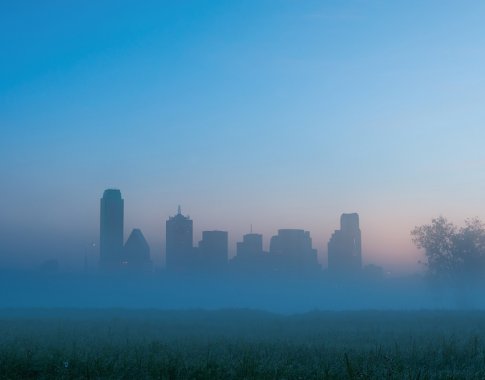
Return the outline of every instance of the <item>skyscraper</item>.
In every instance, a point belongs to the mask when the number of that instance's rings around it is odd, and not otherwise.
[[[182,271],[193,270],[195,266],[193,243],[193,221],[187,216],[182,215],[180,206],[179,205],[177,214],[166,221],[166,266],[167,270],[177,272]]]
[[[328,268],[331,273],[343,275],[356,273],[362,269],[361,238],[361,232],[359,226],[359,216],[356,212],[351,214],[342,214],[340,221],[340,230],[336,230],[333,234],[328,244]]]
[[[277,266],[277,271],[300,273],[314,272],[320,269],[317,258],[317,251],[312,246],[312,240],[309,232],[299,229],[279,229],[277,235],[272,237],[270,241],[270,253]]]
[[[124,217],[124,200],[122,199],[120,190],[114,189],[106,189],[100,201],[100,265],[104,268],[111,268],[118,267],[121,263],[123,251],[123,239]]]
[[[263,238],[261,234],[254,233],[250,233],[243,236],[243,241],[237,243],[237,256],[242,257],[248,257],[261,254],[263,253]]]
[[[203,268],[210,271],[219,271],[225,268],[228,262],[228,231],[203,231],[202,235],[202,239],[199,243],[199,255]]]
[[[131,233],[124,246],[123,265],[126,269],[134,271],[147,270],[151,267],[150,253],[150,249],[148,244],[140,229],[133,229]]]
[[[271,270],[270,263],[271,265],[269,254],[263,251],[263,235],[251,232],[243,236],[243,242],[237,242],[237,249],[236,256],[231,261],[231,265],[233,269],[242,274],[260,274],[264,273],[266,274]]]

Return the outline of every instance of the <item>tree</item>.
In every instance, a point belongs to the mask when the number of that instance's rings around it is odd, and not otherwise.
[[[452,280],[481,280],[485,279],[485,225],[477,218],[466,220],[464,226],[460,228],[441,216],[432,220],[431,224],[415,227],[411,232],[412,238],[415,245],[420,249],[424,249],[426,259],[425,263],[429,277]]]

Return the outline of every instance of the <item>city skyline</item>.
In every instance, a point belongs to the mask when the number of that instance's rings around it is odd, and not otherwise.
[[[0,290],[0,378],[317,379],[485,378],[485,0],[209,0],[0,1]]]
[[[264,235],[253,232],[251,224],[249,233],[243,235],[242,241],[236,243],[236,254],[232,258],[229,254],[229,231],[218,230],[202,231],[202,239],[195,246],[193,234],[194,222],[188,215],[184,215],[179,204],[176,214],[167,219],[165,225],[165,246],[163,271],[171,275],[179,276],[203,274],[220,275],[228,271],[245,275],[258,274],[284,276],[288,275],[313,276],[322,273],[322,267],[331,275],[339,277],[349,277],[362,276],[366,267],[362,263],[362,248],[361,232],[359,228],[359,215],[355,213],[340,215],[340,230],[335,230],[328,243],[327,265],[318,261],[317,249],[313,247],[310,232],[298,228],[280,229],[269,240],[269,250],[265,251],[263,247]],[[100,224],[98,269],[104,273],[125,271],[136,273],[145,273],[153,270],[149,246],[141,230],[137,228],[133,229],[126,243],[123,237],[124,213],[124,201],[120,189],[106,189],[100,201]],[[382,275],[382,268],[372,264],[377,270]]]
[[[14,265],[10,268],[26,269],[36,267],[53,259],[62,263],[61,269],[80,270],[85,264],[84,260],[88,257],[90,262],[90,266],[97,265],[101,249],[101,241],[99,231],[102,225],[100,221],[98,225],[94,224],[95,228],[91,237],[82,240],[82,248],[68,252],[55,250],[43,256],[37,256],[35,261],[30,261],[29,265],[19,266]],[[333,225],[327,229],[329,232],[321,234],[322,229],[316,229],[316,234],[314,229],[305,228],[300,224],[290,222],[290,216],[284,226],[276,224],[274,229],[260,229],[255,233],[263,236],[262,242],[264,251],[270,251],[271,238],[280,230],[295,229],[309,230],[313,239],[319,243],[314,244],[318,260],[323,269],[328,269],[328,246],[339,227],[338,219],[342,224],[341,218],[345,215],[353,215],[345,212],[331,218]],[[218,221],[217,215],[213,215],[213,223],[196,223],[193,229],[194,248],[202,240],[204,232],[222,230],[228,232],[228,256],[229,260],[236,257],[238,244],[243,241],[245,235],[251,234],[253,223],[249,224],[247,230],[235,232],[229,228],[225,228],[222,223]],[[404,275],[416,273],[421,273],[424,268],[420,262],[416,261],[409,262],[407,267],[393,261],[393,255],[389,255],[388,260],[381,260],[380,256],[374,254],[367,246],[367,237],[362,250],[362,267],[369,265],[378,265],[391,275]],[[150,257],[157,268],[166,266],[166,237],[163,225],[164,215],[156,218],[162,221],[155,230],[147,228],[150,234],[148,240],[151,252]],[[142,218],[136,220],[129,214],[124,216],[124,198],[120,198],[122,202],[123,229],[122,236],[126,244],[129,235],[136,231],[145,231],[147,224]],[[135,205],[129,205],[130,212],[137,214]],[[111,188],[105,191],[120,193],[118,189]],[[205,215],[201,215],[197,222],[203,221]],[[177,205],[177,213],[181,212],[181,205]],[[126,219],[130,221],[128,225]],[[365,226],[363,230],[367,232]]]
[[[484,96],[485,60],[483,24],[485,4],[474,1],[340,2],[252,0],[241,3],[217,1],[206,4],[195,2],[108,2],[102,4],[6,3],[0,5],[0,122],[0,170],[3,179],[0,189],[0,266],[27,268],[51,256],[64,258],[70,267],[80,267],[98,233],[98,189],[121,188],[131,204],[125,208],[125,237],[138,226],[150,244],[155,263],[162,261],[164,220],[180,203],[198,221],[193,240],[201,240],[203,230],[229,230],[229,255],[234,255],[236,243],[251,227],[268,237],[280,228],[300,228],[310,232],[322,262],[341,213],[359,212],[364,236],[364,258],[396,273],[413,273],[421,270],[422,253],[412,244],[410,230],[442,214],[456,223],[475,216],[485,219],[485,161]]]

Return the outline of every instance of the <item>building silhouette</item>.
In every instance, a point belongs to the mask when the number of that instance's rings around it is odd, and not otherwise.
[[[249,274],[266,272],[270,271],[270,262],[268,252],[263,252],[263,236],[260,234],[250,232],[252,233],[244,234],[242,242],[237,242],[236,256],[231,261],[232,266],[237,272]]]
[[[122,261],[123,249],[124,208],[124,201],[122,198],[120,190],[114,189],[106,189],[100,201],[100,264],[103,269],[119,267]]]
[[[340,221],[340,230],[336,230],[331,237],[328,244],[328,269],[331,273],[340,275],[351,274],[361,271],[362,267],[361,238],[361,232],[359,226],[359,216],[356,212],[349,214],[342,214]]]
[[[320,266],[317,259],[317,251],[312,246],[312,240],[309,232],[299,229],[279,229],[277,235],[272,237],[270,241],[270,256],[273,263],[274,270],[283,273],[304,273],[315,272],[319,270]]]
[[[187,216],[183,215],[179,205],[177,214],[166,220],[166,270],[175,273],[220,273],[228,268],[232,271],[258,275],[279,273],[283,275],[305,274],[321,272],[316,250],[312,246],[312,240],[309,232],[302,229],[280,229],[277,234],[271,238],[269,252],[263,252],[263,235],[253,232],[244,235],[242,241],[237,243],[236,255],[228,266],[228,231],[203,231],[202,238],[196,249],[193,245],[193,221]],[[125,245],[123,236],[124,226],[124,201],[119,189],[106,189],[100,201],[100,268],[105,269],[120,269],[136,271],[151,269],[150,248],[140,229],[133,229]],[[359,226],[359,214],[341,214],[339,230],[334,231],[328,243],[328,271],[333,274],[344,275],[363,274],[361,244],[361,232]],[[365,271],[370,278],[383,278],[382,268],[368,267]]]
[[[124,249],[123,261],[122,262],[124,268],[130,271],[143,271],[151,269],[150,249],[148,244],[140,229],[133,229],[130,235],[125,244]]]
[[[195,258],[195,254],[193,246],[193,222],[189,217],[182,214],[180,206],[179,205],[177,214],[166,221],[166,267],[168,271],[177,272],[182,272],[194,270],[196,266]]]
[[[237,256],[243,257],[247,257],[262,254],[263,252],[263,235],[255,233],[250,233],[243,236],[243,241],[237,243]]]
[[[228,262],[228,231],[219,231],[215,230],[213,231],[203,231],[202,235],[202,239],[199,243],[198,250],[198,254],[201,266],[201,269],[208,271],[220,271],[226,269]]]

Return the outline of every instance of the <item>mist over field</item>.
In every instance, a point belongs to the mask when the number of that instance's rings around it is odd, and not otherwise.
[[[250,308],[286,314],[306,312],[314,310],[369,310],[476,309],[484,309],[483,285],[457,286],[453,283],[437,285],[420,276],[385,279],[372,279],[336,280],[323,276],[312,278],[271,278],[230,275],[212,276],[173,276],[156,273],[148,275],[109,276],[90,274],[58,274],[50,275],[29,272],[17,273],[2,272],[0,286],[5,290],[1,298],[0,308],[96,308],[161,309],[165,310],[188,309]]]

